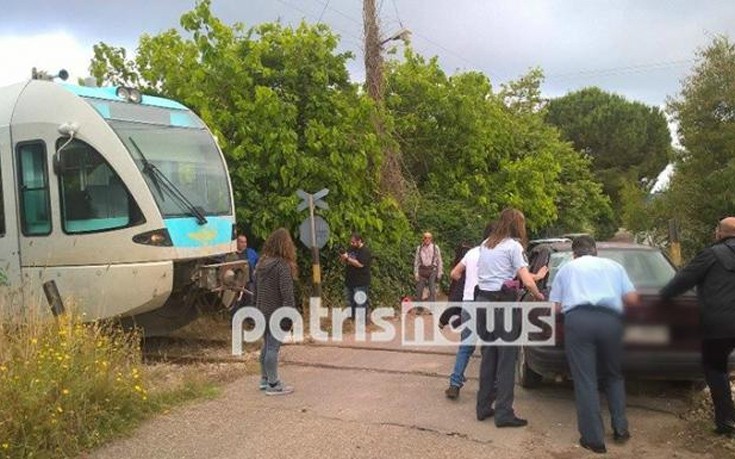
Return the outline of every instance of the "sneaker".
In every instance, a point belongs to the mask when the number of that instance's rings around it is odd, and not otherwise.
[[[268,386],[265,390],[265,394],[269,396],[286,395],[290,394],[294,391],[293,387],[285,385],[279,381],[275,386],[268,385]]]
[[[445,390],[445,394],[447,398],[452,399],[457,399],[459,395],[460,389],[458,386],[451,385]]]
[[[268,386],[267,379],[262,377],[260,380],[259,385],[259,389],[262,391],[266,390]]]

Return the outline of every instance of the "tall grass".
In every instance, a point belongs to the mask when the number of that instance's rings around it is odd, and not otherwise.
[[[127,429],[150,410],[148,396],[141,370],[140,337],[133,333],[123,333],[108,326],[83,323],[80,317],[70,313],[56,319],[28,312],[20,317],[0,321],[0,457],[72,457],[80,451],[94,446],[113,434]]]

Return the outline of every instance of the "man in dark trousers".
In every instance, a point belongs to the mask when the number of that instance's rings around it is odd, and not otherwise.
[[[340,254],[340,260],[346,265],[345,280],[345,293],[348,304],[351,310],[351,316],[355,321],[358,308],[364,308],[365,318],[369,312],[367,308],[369,304],[369,287],[371,280],[370,267],[372,260],[372,255],[365,243],[361,235],[357,233],[352,233],[350,241],[350,249]]]
[[[670,299],[696,286],[699,300],[701,305],[702,359],[705,379],[710,391],[714,407],[716,433],[726,435],[735,435],[735,412],[728,375],[728,359],[735,346],[735,217],[726,217],[719,222],[715,230],[715,244],[700,251],[661,291],[662,299]]]
[[[581,446],[597,453],[606,452],[598,389],[598,380],[603,382],[608,401],[615,441],[622,444],[630,438],[625,410],[625,390],[621,367],[623,324],[623,305],[638,304],[639,298],[623,266],[613,260],[597,257],[596,243],[591,236],[579,236],[572,242],[573,260],[562,266],[553,281],[549,299],[559,307],[564,315],[565,351],[573,379]]]

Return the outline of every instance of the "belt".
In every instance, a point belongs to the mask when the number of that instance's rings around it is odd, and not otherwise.
[[[613,316],[617,318],[622,318],[623,314],[615,310],[608,307],[590,304],[582,304],[573,307],[568,310],[565,314],[569,314],[573,312],[580,311],[590,311],[597,312]]]

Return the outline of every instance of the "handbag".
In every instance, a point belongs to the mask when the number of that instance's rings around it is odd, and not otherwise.
[[[436,257],[436,247],[434,244],[433,249],[432,260],[430,265],[419,265],[418,269],[418,273],[421,278],[426,278],[426,279],[430,278],[435,269],[434,265]],[[421,247],[419,246],[416,252],[420,251]]]
[[[431,266],[420,265],[418,268],[418,272],[420,277],[429,279],[434,271],[434,267],[432,266]]]

